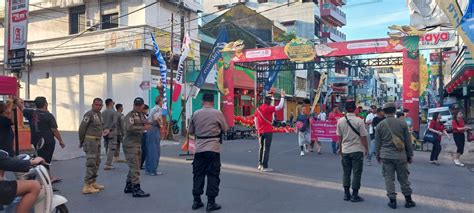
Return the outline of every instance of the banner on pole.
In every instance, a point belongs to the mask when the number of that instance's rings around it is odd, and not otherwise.
[[[163,57],[157,44],[153,33],[151,33],[151,37],[154,48],[155,53],[154,53],[157,60],[159,64],[160,70],[161,80],[163,88],[163,100],[162,111],[162,115],[167,115],[168,113],[167,105],[168,107],[167,101],[167,97],[166,93],[167,87],[166,83],[167,81],[167,68],[166,63]]]
[[[324,83],[327,77],[328,76],[324,73],[323,73],[320,78],[319,85],[316,92],[313,102],[312,109],[314,112],[314,108],[315,110],[317,104],[319,101],[321,95],[321,91],[322,89],[325,85]]]
[[[212,52],[210,54],[204,63],[198,76],[195,83],[194,84],[195,87],[201,88],[204,84],[209,73],[212,69],[216,63],[222,56],[221,51],[227,43],[229,39],[228,38],[227,30],[226,30],[225,26],[222,26],[219,31],[218,37],[217,38],[213,46]]]
[[[184,72],[184,63],[190,51],[190,45],[191,41],[187,32],[184,37],[184,38],[181,51],[181,55],[179,60],[177,74],[176,79],[174,83],[174,88],[172,98],[172,102],[176,102],[181,94],[183,82]]]
[[[282,61],[281,60],[277,60],[275,66],[275,70],[270,70],[269,72],[269,76],[268,81],[264,86],[264,90],[266,91],[270,91],[271,88],[277,77],[280,70],[281,65]]]

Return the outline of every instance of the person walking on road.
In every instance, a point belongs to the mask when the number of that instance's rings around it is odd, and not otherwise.
[[[383,110],[382,108],[378,108],[377,111],[377,115],[376,117],[372,119],[372,125],[374,129],[374,132],[377,128],[377,125],[386,118]],[[371,160],[375,153],[376,145],[375,139],[369,141],[369,151],[367,159],[368,159],[368,166],[371,166]]]
[[[268,96],[264,98],[264,104],[257,108],[254,115],[255,117],[254,121],[256,130],[257,130],[257,134],[259,142],[259,149],[258,170],[265,172],[271,172],[274,170],[268,167],[270,149],[272,140],[273,132],[272,118],[274,113],[283,109],[285,98],[285,94],[284,90],[281,90],[281,100],[278,106],[271,106],[272,98]]]
[[[161,97],[157,96],[155,99],[155,105],[152,109],[148,117],[148,121],[152,126],[150,130],[148,130],[147,134],[146,147],[147,145],[146,152],[147,150],[146,156],[146,160],[145,164],[146,174],[152,176],[162,175],[164,173],[157,171],[159,164],[161,147],[160,149],[160,131],[162,124],[161,118],[162,116],[162,106],[163,102]]]
[[[116,130],[117,136],[117,144],[114,155],[114,162],[117,163],[126,163],[126,161],[120,158],[120,148],[122,144],[124,135],[124,125],[123,120],[124,122],[123,105],[121,104],[116,104],[115,109],[116,107],[117,125],[117,132]]]
[[[84,180],[84,186],[82,192],[84,194],[92,194],[97,193],[104,189],[104,186],[97,183],[96,180],[100,163],[100,155],[101,139],[103,135],[107,135],[108,129],[104,130],[103,125],[101,110],[103,106],[103,101],[99,98],[95,98],[92,105],[92,109],[85,113],[85,114],[79,128],[79,137],[80,145],[79,147],[83,149],[86,154],[86,174]]]
[[[297,117],[298,138],[298,142],[300,147],[300,156],[304,156],[307,151],[307,146],[311,143],[310,132],[310,128],[309,115],[305,115],[305,110],[306,106],[302,106],[299,110],[299,113]]]
[[[339,118],[344,117],[344,114],[340,111],[338,106],[337,106],[332,109],[333,110],[329,113],[328,117],[328,121],[335,121],[337,122]],[[340,148],[340,144],[336,141],[332,141],[331,146],[332,146],[332,150],[334,154],[339,154],[337,153]]]
[[[344,201],[361,202],[365,200],[358,194],[361,185],[361,179],[363,168],[363,163],[364,153],[367,154],[368,145],[367,138],[368,133],[366,129],[364,121],[355,115],[354,112],[356,108],[356,105],[354,101],[346,102],[346,109],[348,113],[342,118],[339,119],[337,123],[337,135],[339,138],[340,149],[339,151],[342,156],[343,178],[344,196]],[[351,185],[353,191],[351,196],[350,190]],[[352,184],[351,183],[351,173],[353,173]]]
[[[470,127],[466,127],[463,118],[463,114],[460,110],[459,112],[457,112],[456,116],[452,123],[453,131],[453,136],[457,149],[456,154],[454,160],[455,165],[463,167],[464,165],[460,160],[460,156],[463,155],[464,151],[465,141],[465,132],[471,129]]]
[[[388,103],[383,106],[383,109],[387,117],[377,125],[375,137],[376,137],[376,157],[378,162],[382,164],[382,171],[385,182],[387,194],[389,201],[388,206],[393,209],[397,208],[395,184],[395,174],[401,186],[402,195],[404,195],[406,200],[405,207],[410,208],[417,206],[416,205],[411,196],[412,192],[408,178],[409,176],[408,164],[413,162],[413,149],[411,139],[411,134],[407,124],[403,119],[395,118],[396,106],[394,103]]]
[[[24,108],[23,101],[20,99],[16,100],[22,102],[18,104],[18,105],[23,112],[24,117],[28,120],[30,124],[31,136],[31,140],[37,152],[38,156],[42,157],[50,165],[55,150],[56,140],[58,140],[60,146],[63,150],[65,148],[65,144],[58,129],[58,126],[55,117],[48,110],[49,105],[45,97],[36,97],[34,101],[36,109]],[[56,183],[61,181],[61,178],[51,176],[51,182]],[[50,167],[47,165],[44,166],[50,171]]]
[[[219,179],[221,165],[220,156],[220,146],[222,138],[222,134],[228,131],[228,125],[222,112],[213,108],[214,104],[214,94],[204,94],[202,99],[203,103],[203,108],[193,113],[190,123],[188,133],[196,136],[195,151],[193,164],[193,188],[192,192],[194,199],[192,209],[196,210],[204,206],[203,202],[201,200],[206,176],[207,178],[207,185],[206,194],[208,198],[207,211],[213,211],[221,209],[221,206],[215,202],[215,199],[218,195],[219,191],[220,177]]]
[[[429,124],[428,130],[433,132],[437,134],[437,138],[438,139],[433,142],[433,147],[431,153],[430,159],[430,163],[436,165],[440,165],[438,162],[438,158],[442,148],[441,145],[442,136],[443,134],[449,137],[450,137],[447,132],[444,126],[441,122],[441,117],[439,113],[440,112],[435,112],[433,115],[432,119]]]
[[[107,130],[108,134],[103,136],[104,141],[104,145],[106,152],[106,161],[105,165],[104,170],[111,170],[115,168],[112,165],[117,145],[117,130],[118,124],[117,126],[118,120],[117,113],[114,109],[115,102],[110,98],[105,100],[106,108],[102,113],[103,118],[102,119],[104,123],[104,129]]]
[[[149,193],[145,193],[141,188],[140,183],[140,173],[141,147],[141,143],[143,135],[144,130],[150,129],[151,126],[147,123],[145,123],[146,120],[144,116],[144,108],[145,104],[143,99],[139,97],[134,99],[134,103],[133,110],[126,115],[124,120],[125,134],[123,145],[123,150],[129,167],[129,171],[127,176],[125,190],[124,188],[124,193],[132,193],[133,197],[148,197],[151,195]]]

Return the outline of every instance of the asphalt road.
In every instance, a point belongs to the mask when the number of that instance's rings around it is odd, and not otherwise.
[[[428,163],[429,153],[423,152],[415,152],[415,162],[410,166],[411,172],[410,180],[414,191],[414,199],[418,205],[415,209],[407,209],[403,208],[404,200],[399,193],[399,209],[391,210],[386,205],[385,187],[380,165],[364,166],[361,195],[367,201],[360,203],[342,201],[342,170],[339,156],[332,154],[330,144],[324,144],[323,154],[310,153],[303,157],[299,156],[296,135],[274,135],[274,141],[271,148],[270,167],[275,169],[275,173],[261,173],[256,170],[258,146],[256,140],[245,140],[225,141],[222,147],[221,191],[217,200],[224,208],[219,212],[474,212],[474,174],[467,169],[453,166],[448,154],[442,155],[441,166],[435,166]],[[117,169],[110,171],[100,169],[98,181],[107,187],[103,192],[93,195],[83,195],[81,192],[85,170],[85,158],[81,158],[53,162],[53,172],[64,179],[62,183],[55,185],[68,200],[67,205],[71,212],[196,212],[204,212],[203,208],[197,211],[191,211],[192,197],[191,193],[192,185],[191,162],[177,155],[180,153],[178,145],[169,144],[162,147],[162,157],[159,170],[165,175],[153,177],[142,175],[142,189],[151,193],[151,197],[138,199],[122,193],[128,169],[125,164],[117,164]]]

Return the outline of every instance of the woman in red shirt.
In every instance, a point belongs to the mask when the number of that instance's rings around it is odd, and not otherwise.
[[[457,147],[457,152],[454,159],[455,165],[463,167],[465,165],[460,162],[460,155],[462,155],[464,151],[465,139],[465,132],[470,129],[469,127],[465,127],[465,124],[463,118],[463,114],[462,112],[458,112],[455,118],[452,123],[453,129],[453,136],[455,143]]]
[[[441,142],[442,136],[443,134],[449,137],[444,126],[441,122],[441,117],[438,112],[433,113],[433,118],[431,121],[429,125],[429,131],[433,132],[437,134],[438,134],[437,140],[433,143],[433,147],[431,153],[430,159],[430,163],[434,164],[435,165],[441,165],[436,161],[438,161],[438,157],[441,151]]]

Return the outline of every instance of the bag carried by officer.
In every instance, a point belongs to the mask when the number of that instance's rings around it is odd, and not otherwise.
[[[391,134],[392,138],[392,142],[395,146],[397,150],[397,151],[401,152],[401,151],[405,150],[405,143],[398,136],[394,134],[393,133],[391,129],[392,128],[388,128]]]

